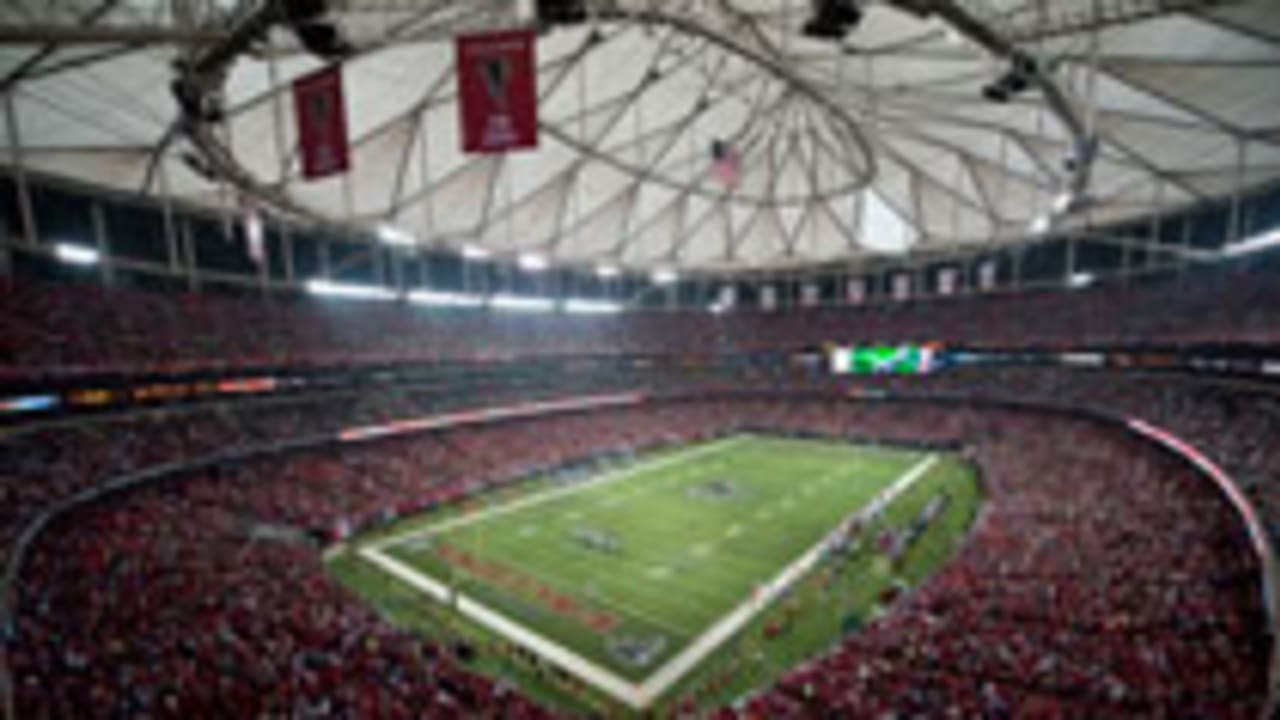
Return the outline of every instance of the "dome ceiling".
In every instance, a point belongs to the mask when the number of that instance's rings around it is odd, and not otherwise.
[[[841,44],[804,38],[808,1],[722,0],[713,14],[676,1],[669,10],[699,22],[706,35],[676,25],[605,14],[588,24],[553,29],[538,39],[541,138],[538,150],[503,156],[464,155],[461,150],[451,36],[458,31],[499,26],[514,12],[508,1],[346,0],[337,23],[367,49],[344,66],[354,168],[348,176],[308,183],[300,175],[288,83],[320,66],[279,34],[271,52],[240,58],[225,81],[228,121],[218,131],[245,169],[318,215],[364,224],[392,223],[427,244],[482,246],[500,255],[534,251],[561,263],[722,270],[786,267],[1022,241],[1036,220],[1053,211],[1069,180],[1062,164],[1076,146],[1070,130],[1035,88],[1000,104],[984,99],[982,89],[1010,66],[946,24],[877,2]],[[1208,4],[1181,12],[1153,12],[1163,2],[1054,1],[1051,17],[1037,14],[1044,3],[970,0],[958,3],[1043,65],[1099,142],[1082,209],[1060,219],[1064,228],[1102,225],[1213,198],[1280,177],[1280,5],[1272,0]],[[175,2],[6,2],[0,25],[48,31],[65,44],[2,46],[0,74],[13,99],[2,125],[7,138],[18,138],[24,167],[152,196],[166,193],[201,205],[234,210],[231,191],[191,170],[174,130],[178,110],[168,88],[182,46],[163,42],[166,29],[192,28],[173,18]],[[730,189],[714,173],[710,146],[721,139],[740,153],[739,184]],[[1152,16],[1098,28],[1098,6],[1151,6]],[[203,13],[233,12],[237,2],[195,3]],[[72,36],[75,27],[99,29],[93,44]],[[8,143],[4,163],[19,162]]]

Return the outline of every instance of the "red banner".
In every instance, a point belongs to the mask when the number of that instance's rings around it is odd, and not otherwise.
[[[293,92],[303,178],[308,180],[322,178],[346,172],[350,167],[350,152],[341,66],[333,66],[294,81]]]
[[[463,151],[470,153],[500,153],[515,149],[538,147],[537,90],[537,75],[535,55],[536,36],[532,30],[515,30],[456,38],[456,45]]]

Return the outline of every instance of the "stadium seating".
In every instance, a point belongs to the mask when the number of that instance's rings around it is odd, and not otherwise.
[[[1177,462],[1116,430],[1056,416],[940,405],[708,397],[481,426],[273,457],[209,471],[78,510],[39,541],[23,577],[10,656],[22,717],[261,715],[397,717],[536,717],[544,712],[510,688],[477,678],[452,656],[448,640],[421,641],[389,627],[324,575],[314,538],[340,525],[368,523],[589,455],[701,437],[742,427],[802,430],[841,436],[968,442],[982,468],[988,503],[964,550],[946,569],[884,618],[727,715],[812,717],[928,714],[1255,716],[1264,693],[1267,641],[1257,585],[1258,571],[1233,514],[1211,485]]]
[[[425,642],[393,629],[327,578],[317,552],[336,535],[596,454],[703,437],[740,427],[905,441],[962,441],[974,447],[991,501],[961,556],[888,616],[750,700],[721,712],[727,717],[930,715],[1256,717],[1263,696],[1268,636],[1240,524],[1206,481],[1120,432],[1066,418],[937,402],[867,404],[737,397],[712,392],[749,386],[725,364],[696,371],[673,362],[646,371],[578,373],[467,386],[397,387],[225,402],[11,428],[0,440],[0,555],[40,512],[86,489],[140,470],[270,443],[333,436],[339,429],[468,408],[598,392],[709,392],[702,399],[498,424],[332,449],[317,448],[206,470],[77,510],[40,539],[21,579],[9,652],[22,717],[269,715],[536,717],[547,713],[510,687],[479,678],[454,657],[448,637]],[[834,338],[957,341],[967,345],[1066,347],[1130,343],[1280,342],[1277,287],[1261,278],[1241,275],[1185,287],[1172,284],[911,303],[870,309],[702,314],[642,313],[596,318],[429,312],[392,304],[165,296],[135,291],[21,284],[0,290],[0,381],[20,383],[106,372],[139,373],[275,367],[299,368],[584,356],[734,356],[812,346]],[[1249,386],[1176,374],[1038,367],[961,367],[925,377],[858,379],[857,388],[1054,404],[1142,419],[1170,429],[1208,454],[1241,483],[1280,539],[1280,401]],[[844,384],[803,371],[778,371],[756,385],[777,390],[845,391]]]
[[[846,338],[874,338],[879,341],[940,341],[965,345],[1071,347],[1130,343],[1277,342],[1280,338],[1280,290],[1264,274],[1198,278],[1189,286],[1166,281],[1139,287],[1108,287],[1072,292],[1058,291],[881,305],[873,309],[828,308],[777,313],[748,311],[723,315],[659,312],[600,317],[428,311],[393,303],[322,302],[311,299],[234,298],[203,295],[175,296],[120,289],[22,284],[0,290],[0,380],[99,373],[175,372],[252,367],[324,367],[367,364],[586,355],[715,353],[803,347]],[[1110,312],[1122,303],[1126,312]]]

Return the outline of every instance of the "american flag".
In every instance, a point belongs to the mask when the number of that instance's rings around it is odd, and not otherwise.
[[[717,139],[711,143],[712,167],[713,175],[728,188],[733,189],[739,185],[741,178],[741,156],[737,149],[728,141]]]

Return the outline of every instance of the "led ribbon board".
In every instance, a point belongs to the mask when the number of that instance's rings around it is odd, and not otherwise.
[[[830,357],[832,374],[840,375],[919,374],[928,373],[935,369],[937,355],[936,348],[916,345],[901,345],[895,346],[880,345],[870,346],[836,347],[831,350]]]

